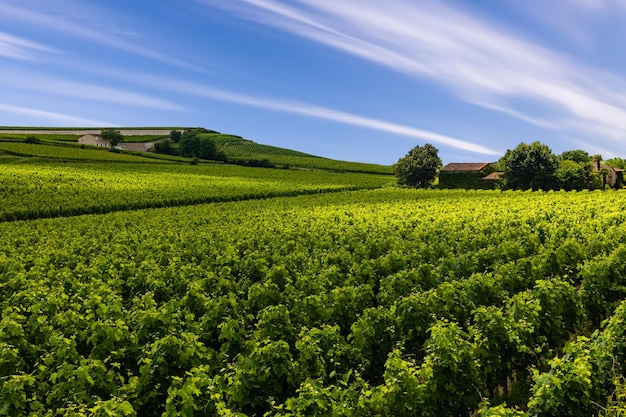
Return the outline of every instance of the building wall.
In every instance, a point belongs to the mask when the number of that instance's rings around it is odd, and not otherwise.
[[[102,137],[98,135],[90,134],[88,134],[83,136],[78,139],[78,143],[81,144],[89,145],[108,148],[110,147],[110,143],[106,140],[102,139]]]
[[[154,148],[154,143],[152,142],[136,143],[130,143],[120,142],[119,147],[126,150],[147,152],[153,148]]]
[[[442,170],[439,174],[439,179],[438,188],[442,188],[453,189],[457,188],[464,189],[494,189],[497,183],[494,181],[481,181],[485,176],[495,171],[495,167],[493,165],[489,165],[480,171],[448,171]]]

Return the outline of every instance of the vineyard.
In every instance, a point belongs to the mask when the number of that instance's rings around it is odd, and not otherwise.
[[[393,174],[392,167],[375,164],[370,164],[357,162],[339,161],[315,156],[293,150],[264,145],[241,139],[237,140],[228,139],[233,137],[228,135],[226,140],[222,139],[217,135],[211,138],[219,146],[218,148],[229,158],[234,160],[241,159],[266,159],[277,165],[284,166],[289,166],[312,169],[318,169],[343,172],[351,172],[381,174]]]
[[[34,137],[41,141],[50,141],[73,142],[77,142],[81,135],[63,134],[36,134],[38,135],[19,133],[0,133],[0,140],[5,141],[23,141],[29,138],[33,138]]]
[[[228,165],[202,165],[198,166],[154,163],[140,164],[118,163],[142,158],[91,149],[90,152],[107,157],[111,156],[112,161],[92,163],[78,162],[32,162],[17,164],[0,162],[1,173],[0,178],[0,221],[20,220],[94,213],[106,213],[111,211],[157,207],[165,207],[224,201],[241,200],[379,187],[391,180],[385,175],[345,175],[327,172],[305,172],[293,170],[274,170],[245,168]],[[35,146],[39,145],[15,144],[19,146]],[[42,148],[56,148],[42,145]]]
[[[77,146],[41,144],[34,144],[19,142],[0,142],[0,153],[18,156],[68,160],[80,161],[109,162],[130,162],[134,163],[153,162],[160,162],[151,158],[138,157],[127,153],[114,153],[102,148],[90,147],[83,149]]]
[[[386,188],[312,195],[0,223],[0,415],[231,416],[593,416],[622,416],[626,411],[626,200],[622,192],[544,193],[476,191],[421,191]],[[185,171],[180,185],[196,176],[208,182],[201,172]],[[281,170],[247,170],[261,176]],[[7,211],[18,211],[19,200],[12,201]],[[234,171],[230,177],[236,183],[241,180]],[[51,188],[40,192],[47,199]],[[54,181],[34,178],[40,184]],[[128,187],[123,194],[142,187]]]

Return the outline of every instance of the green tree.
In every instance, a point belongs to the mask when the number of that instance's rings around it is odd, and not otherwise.
[[[576,162],[577,163],[586,164],[591,161],[591,157],[586,151],[582,150],[569,150],[571,151],[566,151],[559,155],[560,160],[563,161],[567,160]]]
[[[438,170],[441,166],[442,162],[438,155],[438,149],[429,143],[423,146],[417,146],[412,149],[394,165],[394,172],[400,185],[404,185],[417,188],[426,188],[432,185]]]
[[[192,130],[187,130],[181,135],[180,144],[180,152],[182,156],[190,157],[194,156],[198,156],[200,145],[200,140],[196,132]]]
[[[180,140],[182,135],[181,131],[177,130],[172,130],[169,136],[171,141],[175,143],[178,143]]]
[[[110,128],[112,129],[102,129],[101,131],[101,135],[102,139],[106,140],[110,143],[113,148],[118,145],[118,144],[124,140],[124,136],[121,134],[120,130],[114,129]]]
[[[176,155],[176,150],[173,146],[173,141],[169,139],[160,142],[158,142],[154,144],[154,148],[156,153],[172,155]]]
[[[202,159],[215,159],[217,151],[215,143],[211,140],[206,138],[201,138],[199,141],[197,156]]]
[[[610,166],[622,169],[626,169],[626,162],[623,158],[615,157],[617,158],[612,158],[605,161],[606,164]]]
[[[507,151],[500,161],[503,171],[501,178],[504,188],[513,189],[521,189],[544,190],[551,189],[558,185],[556,179],[556,172],[559,166],[559,161],[557,156],[553,154],[551,150],[548,146],[536,141],[530,144],[520,143],[516,148],[507,150]]]
[[[567,191],[576,190],[580,191],[586,187],[588,174],[586,168],[588,164],[578,163],[569,159],[561,161],[555,174],[558,186]]]

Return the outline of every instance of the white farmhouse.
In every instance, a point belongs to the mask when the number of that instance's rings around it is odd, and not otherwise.
[[[78,139],[78,143],[81,144],[89,145],[107,148],[110,148],[111,146],[108,140],[103,139],[100,133],[90,133],[83,136]]]

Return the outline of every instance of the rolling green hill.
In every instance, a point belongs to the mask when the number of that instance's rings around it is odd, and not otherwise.
[[[356,162],[342,161],[321,157],[294,150],[261,144],[237,135],[227,134],[201,128],[196,128],[200,132],[197,137],[212,141],[218,151],[223,153],[229,162],[242,165],[265,166],[272,166],[278,168],[325,170],[326,171],[382,174],[389,175],[393,174],[392,166]],[[34,137],[43,145],[57,145],[61,142],[65,144],[75,143],[84,131],[97,131],[99,128],[54,128],[0,127],[0,145],[4,142],[22,142]],[[162,133],[169,128],[157,127],[144,127],[142,128],[118,128],[126,132],[125,143],[160,141],[164,140],[168,137]],[[58,148],[53,151],[44,151],[40,146],[37,152],[32,153],[32,156],[48,158],[67,154],[67,152],[59,152]],[[21,156],[29,156],[28,152],[21,152],[14,153],[6,146],[0,146],[5,152]],[[82,159],[79,153],[73,152],[70,160]],[[181,162],[189,161],[189,158],[175,158],[168,158]],[[179,131],[187,128],[171,128]],[[140,152],[133,155],[141,157]],[[137,133],[127,134],[133,131]],[[144,153],[144,157],[150,156]],[[158,155],[164,157],[168,155]]]
[[[256,143],[250,140],[235,135],[211,133],[200,136],[209,139],[215,143],[217,150],[223,152],[229,160],[237,161],[254,160],[267,160],[276,166],[293,168],[314,169],[342,172],[356,172],[386,174],[393,174],[391,166],[335,160],[321,157],[294,150]]]

